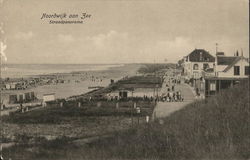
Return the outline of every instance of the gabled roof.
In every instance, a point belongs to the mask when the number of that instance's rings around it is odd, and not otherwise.
[[[248,62],[247,58],[240,56],[242,57],[236,57],[236,59],[229,65],[225,68],[223,72],[226,72],[236,64],[239,60],[243,59],[247,61]]]
[[[203,49],[196,49],[193,51],[188,55],[187,56],[189,57],[189,61],[194,62],[215,62],[215,57],[210,54],[209,53],[209,52]]]
[[[217,59],[217,65],[229,65],[233,63],[237,58],[238,58],[240,57],[232,56],[234,57],[230,56],[218,56]]]

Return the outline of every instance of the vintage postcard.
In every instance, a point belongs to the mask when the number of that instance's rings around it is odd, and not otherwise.
[[[250,121],[249,86],[249,0],[244,0],[57,0],[0,0],[0,138],[0,160],[87,160],[91,159],[132,160],[216,160],[220,159],[227,160],[250,160]]]

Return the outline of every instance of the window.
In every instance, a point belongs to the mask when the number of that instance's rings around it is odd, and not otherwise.
[[[199,66],[198,68],[198,64],[194,64],[193,66],[193,70],[198,70]]]
[[[204,65],[203,63],[203,70],[205,70],[209,68],[209,64],[205,63]]]
[[[245,66],[245,75],[250,75],[249,72],[249,66]]]
[[[240,75],[240,66],[234,66],[234,75]]]
[[[215,81],[211,81],[210,84],[210,91],[216,91],[216,85]]]

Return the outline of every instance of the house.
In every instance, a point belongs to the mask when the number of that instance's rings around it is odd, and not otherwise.
[[[181,64],[183,68],[182,74],[184,75],[186,79],[192,79],[190,78],[197,79],[198,79],[202,77],[202,72],[206,70],[214,67],[215,61],[215,57],[213,56],[207,51],[203,49],[196,49],[191,52],[191,53],[184,57],[182,61],[180,61]]]
[[[242,53],[240,57],[237,52],[234,56],[225,56],[223,52],[219,52],[219,55],[217,52],[216,57],[214,70],[212,74],[205,74],[205,96],[208,97],[223,89],[229,88],[229,87],[239,83],[244,80],[247,80],[249,77],[249,59],[245,58]]]
[[[106,98],[109,99],[132,98],[133,97],[142,98],[149,97],[147,98],[153,97],[157,97],[158,94],[157,94],[160,89],[162,85],[163,79],[161,76],[149,75],[144,75],[142,76],[137,76],[129,77],[122,79],[111,85],[110,85],[112,89],[111,90],[109,93],[105,94]]]
[[[216,58],[215,72],[215,76],[220,77],[226,77],[243,78],[247,78],[249,74],[249,63],[248,59],[242,56],[233,56],[217,55]]]

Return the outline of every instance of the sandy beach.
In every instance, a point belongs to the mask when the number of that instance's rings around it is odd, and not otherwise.
[[[33,91],[38,99],[42,99],[43,95],[43,94],[47,94],[54,93],[56,98],[66,98],[74,95],[78,95],[83,94],[92,90],[94,89],[90,89],[87,87],[97,87],[95,86],[105,87],[109,85],[111,79],[115,80],[115,81],[127,76],[135,75],[138,69],[141,65],[139,64],[124,64],[126,65],[121,65],[117,67],[112,67],[102,70],[77,71],[75,71],[67,73],[58,73],[38,75],[34,75],[29,77],[30,78],[46,77],[56,77],[59,79],[64,81],[64,83],[51,84],[41,85],[23,90],[3,90],[1,94],[2,94],[2,99],[6,104],[8,103],[9,95],[17,94],[22,93]]]

